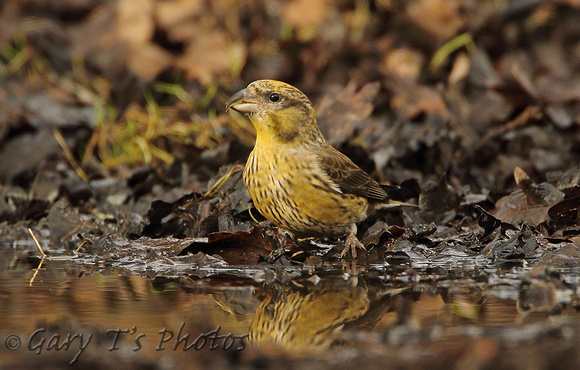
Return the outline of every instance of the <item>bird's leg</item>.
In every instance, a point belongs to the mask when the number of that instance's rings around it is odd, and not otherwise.
[[[268,221],[261,221],[260,224],[264,231],[264,235],[265,235],[271,239],[273,249],[278,249],[282,248],[283,249],[286,243],[286,239],[287,237],[286,233],[281,233],[279,228],[272,223],[274,222]]]
[[[341,253],[341,258],[344,258],[348,253],[350,251],[354,259],[357,257],[357,248],[366,251],[366,249],[362,243],[358,239],[356,235],[357,231],[356,224],[349,225],[348,234],[345,241],[345,247]]]
[[[286,233],[282,232],[281,233],[279,228],[275,226],[273,226],[273,235],[275,242],[276,249],[284,249],[286,243],[287,235]]]
[[[272,243],[274,248],[266,259],[268,261],[272,263],[276,260],[281,256],[286,253],[286,246],[288,237],[293,238],[290,232],[284,230],[280,230],[280,229],[274,226],[271,230],[272,231],[273,243]]]

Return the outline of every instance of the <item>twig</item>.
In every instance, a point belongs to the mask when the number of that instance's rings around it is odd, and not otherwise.
[[[81,221],[80,223],[64,235],[61,238],[61,240],[65,240],[72,236],[74,234],[78,232],[81,228],[83,226],[83,222]]]
[[[44,262],[45,258],[43,255],[43,258],[41,260],[29,282],[29,286],[33,286],[32,285],[38,273],[39,272],[42,265]]]
[[[490,142],[503,135],[513,130],[519,126],[526,124],[529,120],[533,119],[537,119],[541,118],[542,114],[541,109],[537,106],[528,106],[517,116],[513,120],[508,122],[504,125],[492,131],[468,150],[463,157],[463,160],[466,160],[476,153],[480,149],[486,145]]]
[[[236,165],[231,168],[229,172],[223,176],[204,194],[202,198],[208,198],[214,196],[229,178],[234,174],[244,169],[241,165]]]
[[[53,133],[57,141],[63,150],[66,158],[69,162],[76,172],[83,180],[88,182],[88,176],[75,159],[66,141],[57,127],[53,128]]]
[[[28,228],[28,230],[35,242],[37,247],[39,250],[43,258],[43,259],[47,256],[43,250],[38,240],[33,232],[31,228]]]
[[[86,244],[91,243],[92,243],[92,240],[86,239],[84,239],[80,244],[75,251],[75,253],[78,253],[80,249],[84,247]]]

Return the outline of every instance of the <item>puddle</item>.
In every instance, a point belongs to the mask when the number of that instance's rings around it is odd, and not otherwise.
[[[538,354],[556,342],[559,349],[547,357],[577,352],[580,315],[577,311],[578,271],[570,270],[535,272],[528,268],[516,268],[506,271],[483,269],[472,263],[469,269],[449,268],[449,264],[418,262],[412,268],[377,264],[365,267],[346,263],[339,267],[297,267],[222,266],[182,269],[178,277],[156,276],[144,263],[141,277],[117,264],[91,262],[83,256],[44,260],[38,269],[41,260],[6,249],[2,255],[0,320],[1,362],[5,367],[15,363],[33,366],[84,366],[91,364],[113,368],[144,366],[155,368],[201,366],[228,367],[236,365],[264,366],[317,364],[321,367],[343,365],[351,362],[375,367],[381,364],[443,367],[447,365],[476,362],[495,366],[516,363],[520,368],[532,360],[547,361]],[[526,357],[504,357],[513,352]]]

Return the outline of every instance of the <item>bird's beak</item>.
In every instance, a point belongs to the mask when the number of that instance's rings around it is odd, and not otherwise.
[[[233,95],[229,100],[226,105],[226,111],[232,109],[242,113],[255,113],[259,111],[258,100],[256,96],[251,94],[247,89],[242,89]]]

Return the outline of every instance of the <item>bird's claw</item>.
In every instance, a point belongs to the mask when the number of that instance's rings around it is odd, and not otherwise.
[[[360,249],[366,251],[366,249],[364,246],[358,239],[355,235],[351,233],[346,238],[345,242],[345,246],[340,256],[343,258],[347,255],[350,250],[351,253],[353,258],[357,258],[357,249]]]

